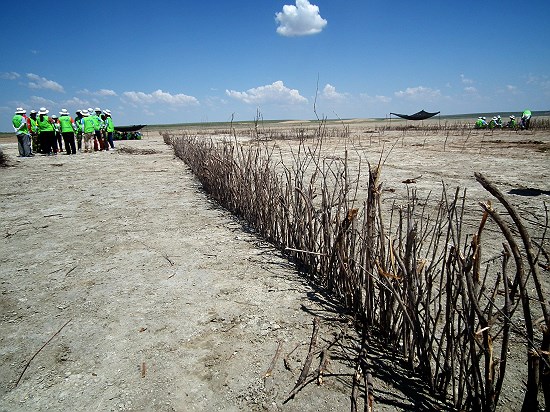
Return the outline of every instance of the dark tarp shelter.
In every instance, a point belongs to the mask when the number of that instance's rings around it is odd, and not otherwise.
[[[130,126],[115,126],[114,130],[122,133],[123,132],[135,132],[141,129],[147,125],[132,125]]]
[[[394,113],[390,113],[390,115],[392,115],[408,120],[424,120],[432,117],[440,113],[439,111],[434,113],[427,112],[423,110],[411,115],[400,114]]]

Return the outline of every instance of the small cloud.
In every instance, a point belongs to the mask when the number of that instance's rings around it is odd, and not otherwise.
[[[199,104],[198,100],[194,97],[183,94],[177,94],[173,95],[167,92],[165,92],[159,89],[149,94],[132,91],[123,93],[123,96],[131,102],[135,104],[140,104],[163,103],[167,105],[194,105]]]
[[[57,105],[54,101],[38,96],[31,96],[30,99],[31,105],[33,105],[47,107],[57,106]]]
[[[272,102],[277,103],[287,103],[294,104],[307,103],[308,101],[305,97],[301,96],[298,90],[287,88],[282,81],[277,81],[269,85],[262,86],[250,89],[244,92],[242,92],[231,90],[226,90],[226,95],[249,104],[255,104]]]
[[[64,88],[60,84],[56,82],[37,75],[32,73],[27,73],[27,77],[29,80],[28,87],[35,89],[47,89],[58,92],[64,93]]]
[[[474,82],[474,81],[468,78],[466,78],[464,74],[460,74],[461,82],[464,84],[473,84]]]
[[[394,93],[396,97],[400,98],[404,98],[412,100],[432,100],[441,96],[440,90],[436,90],[428,88],[421,86],[412,88],[408,88],[404,91],[399,91]]]
[[[517,91],[517,87],[512,85],[506,85],[506,89],[510,92],[515,92]]]
[[[283,11],[277,13],[275,18],[279,25],[276,30],[278,34],[288,37],[310,35],[320,33],[327,24],[327,20],[323,19],[319,13],[319,7],[310,3],[309,0],[296,0],[296,5],[283,5]]]
[[[368,103],[390,103],[392,100],[392,98],[387,96],[379,95],[371,96],[365,93],[360,93],[360,98],[364,100]]]
[[[341,101],[345,99],[347,95],[345,93],[341,93],[337,92],[335,87],[329,84],[326,84],[323,90],[321,97],[325,98],[325,99],[337,101]]]
[[[19,78],[20,76],[20,74],[15,72],[1,72],[0,75],[0,79],[10,80],[14,80]]]
[[[40,52],[34,49],[32,49],[31,48],[30,53],[35,55],[39,53]]]
[[[472,86],[468,86],[470,87],[465,87],[464,90],[466,93],[472,94],[476,94],[478,92],[476,88]]]
[[[97,91],[91,91],[85,88],[86,89],[78,90],[77,92],[78,94],[82,94],[96,96],[104,97],[107,96],[117,96],[117,94],[115,91],[108,89],[101,89]]]

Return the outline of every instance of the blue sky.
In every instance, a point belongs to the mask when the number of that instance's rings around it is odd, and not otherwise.
[[[53,113],[67,107],[72,114],[78,108],[98,107],[111,109],[116,124],[150,124],[254,119],[258,110],[264,119],[315,119],[314,102],[318,116],[349,118],[383,117],[390,112],[412,113],[422,109],[449,114],[550,109],[550,3],[546,0],[523,1],[410,1],[328,0],[110,1],[97,0],[91,3],[43,0],[8,5],[0,16],[0,130],[8,132],[15,108],[21,106],[28,110],[46,107]]]

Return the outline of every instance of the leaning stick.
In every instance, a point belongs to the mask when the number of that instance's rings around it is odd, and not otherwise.
[[[27,369],[34,358],[52,341],[62,330],[67,324],[71,322],[72,319],[70,319],[53,335],[52,335],[48,341],[44,343],[40,349],[38,349],[26,364],[15,384],[15,387],[17,387]]]
[[[276,364],[278,358],[281,352],[282,347],[283,345],[283,341],[279,341],[277,349],[268,369],[263,376],[264,380],[270,376],[271,376],[274,368]]]
[[[313,358],[313,355],[316,347],[317,337],[319,324],[319,320],[316,316],[313,321],[313,330],[310,343],[308,355],[307,356],[301,373],[293,389],[287,398],[283,403],[287,403],[289,400],[293,399],[296,394],[301,390],[303,384],[306,380],[310,369]]]

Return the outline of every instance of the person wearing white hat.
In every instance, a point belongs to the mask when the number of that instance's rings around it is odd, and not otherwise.
[[[39,113],[35,110],[31,110],[30,113],[29,118],[31,130],[30,128],[31,135],[32,149],[33,153],[39,153],[40,151],[39,131],[37,121],[37,113]]]
[[[95,137],[96,141],[94,141],[94,150],[104,150],[105,146],[103,136],[103,121],[101,118],[102,110],[97,106],[94,111],[96,113],[90,113],[90,116],[94,119],[94,124],[95,130],[94,128]],[[97,147],[95,146],[97,141]]]
[[[76,110],[75,115],[74,123],[76,128],[76,134],[77,148],[79,152],[82,150],[82,121],[83,117],[82,114],[82,110],[78,109],[80,110]]]
[[[20,157],[29,157],[33,156],[31,146],[30,132],[31,128],[30,122],[26,115],[26,111],[22,108],[17,108],[14,115],[12,119],[12,124],[17,137],[18,143],[18,148]]]
[[[105,122],[107,135],[107,141],[110,148],[114,150],[115,149],[113,140],[114,128],[113,120],[112,119],[110,110],[106,109],[104,112],[106,116]],[[108,151],[109,147],[107,147]]]
[[[84,153],[93,152],[94,149],[93,142],[95,132],[94,121],[89,115],[88,110],[83,110],[82,115],[83,117],[81,123],[81,127],[83,132],[84,148]]]
[[[51,117],[51,120],[54,127],[55,138],[56,142],[56,149],[55,154],[59,153],[59,152],[63,151],[62,141],[62,137],[60,127],[59,119],[57,115],[53,114]]]
[[[48,116],[49,111],[45,107],[41,107],[38,113],[38,117],[37,121],[40,137],[40,144],[43,154],[49,155],[57,153],[57,144],[55,134],[55,130],[53,124],[51,120]]]
[[[61,132],[65,145],[66,153],[67,155],[76,154],[75,131],[76,127],[74,122],[69,113],[67,109],[62,109],[60,113],[59,121]]]

